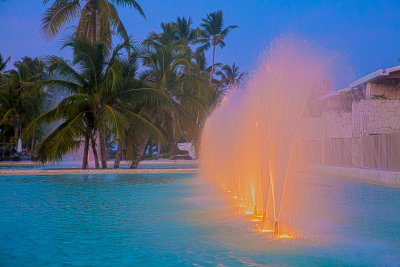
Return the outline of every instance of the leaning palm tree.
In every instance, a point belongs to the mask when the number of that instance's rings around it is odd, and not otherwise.
[[[243,81],[245,77],[245,73],[244,72],[240,72],[238,67],[237,67],[235,63],[231,66],[226,64],[227,65],[222,66],[221,70],[216,71],[216,75],[220,77],[220,79],[218,82],[222,87],[229,90],[240,85]]]
[[[112,33],[116,31],[124,40],[128,40],[128,34],[119,16],[116,6],[129,7],[135,9],[144,17],[146,17],[140,5],[134,0],[54,0],[53,4],[45,12],[42,19],[42,29],[45,35],[51,38],[58,34],[61,28],[75,19],[79,17],[79,21],[76,30],[76,35],[79,37],[85,37],[93,42],[100,41],[111,44],[111,39]],[[48,4],[49,0],[43,0],[43,4]]]
[[[210,83],[212,82],[212,78],[214,73],[215,51],[216,46],[219,45],[221,49],[226,46],[224,40],[230,31],[231,30],[238,27],[237,25],[231,25],[224,28],[224,20],[222,10],[217,11],[206,15],[206,18],[202,19],[203,23],[199,24],[202,29],[202,38],[197,41],[203,43],[203,46],[201,46],[201,49],[206,50],[212,46],[213,47],[212,66],[210,74]]]
[[[0,75],[5,69],[7,64],[10,60],[10,57],[8,57],[5,61],[3,58],[1,54],[0,55]]]

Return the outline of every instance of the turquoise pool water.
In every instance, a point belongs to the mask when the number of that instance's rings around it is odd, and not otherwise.
[[[220,264],[227,266],[255,266],[272,264],[297,266],[334,265],[398,265],[400,261],[400,190],[324,178],[313,184],[314,199],[329,198],[331,205],[327,205],[328,213],[340,213],[339,219],[330,223],[331,227],[324,230],[327,238],[305,238],[283,241],[274,239],[253,231],[254,224],[242,219],[243,215],[224,216],[225,207],[221,198],[215,197],[219,190],[206,184],[202,178],[187,174],[126,174],[120,175],[81,175],[0,177],[0,266],[84,265],[187,266],[213,266]]]

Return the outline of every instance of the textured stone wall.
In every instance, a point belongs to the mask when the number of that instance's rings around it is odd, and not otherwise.
[[[386,98],[391,99],[400,99],[400,91],[399,87],[396,86],[398,85],[391,85],[379,84],[370,82],[366,84],[366,90],[367,98],[370,99],[375,95],[384,95]]]
[[[352,113],[338,110],[323,112],[320,117],[304,118],[302,121],[300,131],[300,140],[307,142],[313,142],[318,141],[321,143],[319,154],[322,158],[322,162],[329,164],[335,164],[337,156],[333,156],[335,159],[332,158],[332,149],[340,152],[334,155],[342,155],[343,158],[347,157],[349,144],[351,144],[351,152],[352,164],[355,168],[363,166],[364,158],[371,155],[363,155],[369,149],[364,149],[366,144],[363,145],[362,136],[379,135],[400,133],[400,99],[398,100],[362,100],[352,104]],[[330,144],[335,144],[332,148],[328,149]],[[331,140],[334,139],[343,139],[343,143],[341,140]]]
[[[400,133],[400,100],[361,100],[360,102],[354,103],[352,108],[353,110],[352,115],[353,113],[353,136],[357,137],[361,135],[382,134]]]
[[[321,140],[325,137],[325,132],[324,121],[322,117],[306,117],[308,118],[303,118],[300,125],[300,134],[299,138],[302,140],[312,141],[315,140]]]
[[[305,140],[322,140],[328,138],[352,138],[352,113],[339,110],[337,111],[333,111],[323,112],[321,117],[310,117],[302,119],[301,128],[301,134]]]
[[[326,133],[325,138],[351,138],[352,136],[352,113],[339,110],[337,111],[333,111],[325,112],[323,113],[325,126],[326,128]]]

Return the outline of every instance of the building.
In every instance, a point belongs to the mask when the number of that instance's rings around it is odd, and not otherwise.
[[[316,112],[310,112],[304,117],[300,132],[300,140],[306,143],[308,148],[313,151],[310,161],[317,164],[338,166],[375,168],[393,170],[400,170],[400,65],[386,70],[379,70],[363,77],[349,84],[349,87],[323,96],[318,99],[320,109]]]

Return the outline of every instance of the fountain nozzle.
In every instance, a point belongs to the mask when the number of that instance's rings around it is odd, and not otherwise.
[[[278,221],[275,221],[274,228],[274,236],[277,237],[279,236],[278,229]]]

